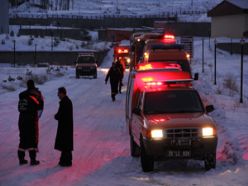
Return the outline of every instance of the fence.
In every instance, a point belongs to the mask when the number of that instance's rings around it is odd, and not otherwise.
[[[175,16],[165,15],[167,16],[161,16],[156,15],[152,16],[88,16],[81,17],[79,16],[74,16],[70,17],[62,16],[37,17],[33,17],[29,18],[23,17],[17,17],[13,18],[12,16],[9,21],[10,25],[42,25],[46,26],[53,25],[61,27],[87,28],[88,29],[103,28],[114,27],[118,28],[129,27],[140,27],[145,26],[152,27],[155,20],[177,21],[177,17]]]
[[[229,90],[229,95],[233,97],[239,96],[240,100],[239,102],[243,103],[244,97],[247,101],[248,97],[247,90],[248,90],[247,77],[247,69],[248,69],[246,65],[247,61],[243,60],[248,53],[248,43],[243,39],[239,42],[229,43],[227,38],[223,42],[220,38],[218,42],[218,38],[214,40],[208,37],[208,42],[203,41],[207,39],[202,37],[202,46],[201,44],[202,55],[201,59],[202,73],[210,73],[211,79],[214,85],[217,85],[216,94],[226,94],[225,89]],[[208,50],[214,54],[211,57],[208,53],[205,58],[205,51],[209,51]],[[209,45],[207,48],[207,43]]]
[[[1,51],[0,52],[0,62],[3,63],[8,63],[24,65],[25,64],[31,64],[36,65],[39,63],[46,63],[60,65],[73,65],[76,60],[77,56],[80,51],[58,51],[54,52],[50,51],[36,51],[38,52],[30,51],[16,51],[15,53],[10,51],[5,52]],[[98,65],[99,67],[107,53],[107,49],[103,51],[95,51],[94,53],[96,57]],[[14,58],[15,56],[15,60],[14,62]]]

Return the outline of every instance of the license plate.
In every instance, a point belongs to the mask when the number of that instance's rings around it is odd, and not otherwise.
[[[174,158],[181,157],[190,157],[191,155],[191,151],[184,150],[182,151],[168,151],[168,157],[176,157]]]
[[[190,139],[186,139],[182,138],[183,139],[175,139],[171,140],[171,145],[178,146],[191,146],[191,140]]]

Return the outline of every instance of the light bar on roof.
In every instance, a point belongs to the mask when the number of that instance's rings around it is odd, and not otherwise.
[[[175,37],[174,35],[170,34],[165,34],[163,37],[165,43],[175,43],[176,42]]]
[[[129,52],[128,49],[118,49],[118,53],[121,54],[128,53]]]
[[[171,34],[165,34],[164,37],[164,39],[175,39],[175,36]]]

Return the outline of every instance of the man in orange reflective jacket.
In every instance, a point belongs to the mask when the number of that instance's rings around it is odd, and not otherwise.
[[[38,142],[39,132],[38,123],[39,117],[40,117],[43,110],[44,104],[43,97],[40,91],[35,87],[34,82],[33,80],[28,80],[27,83],[27,90],[24,91],[19,94],[18,111],[20,112],[19,117],[18,125],[19,129],[19,134],[20,140],[19,144],[18,153],[19,163],[20,165],[27,164],[28,162],[25,158],[25,151],[28,150],[31,162],[30,160],[30,165],[37,165],[40,163],[39,162],[36,158],[36,153],[38,150]]]

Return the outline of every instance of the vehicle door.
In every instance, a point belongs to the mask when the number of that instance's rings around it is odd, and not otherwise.
[[[138,91],[137,96],[137,100],[138,100],[134,109],[132,113],[132,123],[131,121],[132,132],[134,139],[137,144],[139,144],[139,142],[140,134],[142,133],[143,123],[143,116],[142,111],[143,103],[142,99],[143,101],[144,96],[143,92]]]

